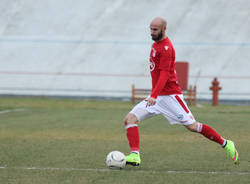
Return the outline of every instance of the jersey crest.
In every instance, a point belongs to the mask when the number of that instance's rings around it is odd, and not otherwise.
[[[150,61],[150,72],[152,72],[155,68],[155,62],[151,60]]]

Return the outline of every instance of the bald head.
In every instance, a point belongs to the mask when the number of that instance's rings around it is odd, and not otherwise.
[[[157,42],[158,41],[160,41],[166,37],[165,33],[166,31],[167,23],[165,19],[161,17],[157,17],[155,18],[154,18],[150,24],[150,27],[152,39],[153,40]]]
[[[165,19],[161,17],[157,17],[153,19],[150,25],[153,25],[162,27],[166,27],[167,25],[167,23]]]

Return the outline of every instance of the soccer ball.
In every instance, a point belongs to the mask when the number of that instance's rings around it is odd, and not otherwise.
[[[107,156],[106,161],[107,166],[111,169],[121,169],[125,167],[126,163],[125,155],[122,152],[118,151],[114,151],[110,152]]]

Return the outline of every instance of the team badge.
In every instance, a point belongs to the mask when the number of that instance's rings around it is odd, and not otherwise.
[[[150,60],[150,72],[152,72],[155,68],[155,62],[154,62]]]
[[[178,114],[177,117],[179,120],[183,120],[184,118],[183,114]]]

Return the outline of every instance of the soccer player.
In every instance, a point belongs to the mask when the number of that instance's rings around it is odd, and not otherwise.
[[[150,24],[151,36],[154,43],[153,43],[150,55],[150,69],[152,81],[152,91],[150,96],[135,106],[126,116],[124,122],[127,133],[127,137],[131,151],[131,152],[126,158],[126,163],[135,166],[139,166],[141,162],[140,156],[139,137],[138,122],[151,117],[161,114],[168,120],[170,124],[180,124],[185,126],[190,131],[199,133],[210,140],[219,144],[223,147],[236,165],[239,159],[239,155],[236,149],[233,141],[227,140],[219,134],[211,127],[205,124],[196,121],[184,100],[181,89],[177,82],[177,76],[175,70],[175,50],[170,40],[166,35],[166,31],[167,25],[166,20],[161,17],[155,17]]]

